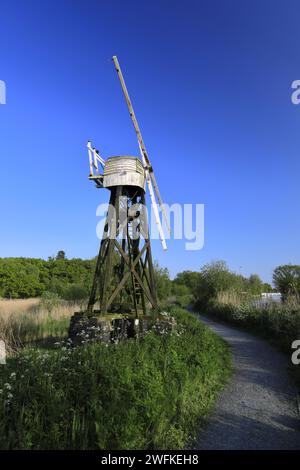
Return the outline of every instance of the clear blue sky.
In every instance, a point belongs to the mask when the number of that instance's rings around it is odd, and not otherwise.
[[[67,0],[61,1],[1,0],[0,55],[0,78],[7,84],[7,104],[0,107],[0,211],[1,215],[0,256],[29,256],[46,258],[63,248],[69,257],[89,258],[96,254],[99,243],[95,233],[97,204],[108,199],[108,191],[96,189],[88,180],[87,139],[95,141],[103,156],[111,154],[138,154],[137,143],[111,60],[111,55],[118,55],[164,200],[169,203],[205,203],[205,248],[197,252],[186,252],[182,241],[170,241],[168,253],[163,252],[158,242],[154,242],[154,257],[173,274],[186,268],[195,270],[212,259],[225,259],[231,268],[246,275],[255,272],[270,281],[273,267],[283,263],[300,263],[300,212],[300,107],[291,104],[291,81],[300,79],[299,30],[300,3],[296,1],[257,0],[115,1]]]

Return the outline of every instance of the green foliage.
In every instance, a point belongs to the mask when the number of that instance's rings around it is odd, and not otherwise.
[[[198,272],[190,271],[184,271],[182,272],[177,274],[177,275],[173,282],[173,288],[176,293],[180,291],[180,287],[185,289],[185,294],[189,294],[188,293],[192,294],[196,292],[198,286],[200,274]]]
[[[0,258],[0,298],[10,298],[17,299],[43,296],[44,302],[49,298],[50,293],[54,294],[62,299],[74,301],[80,301],[87,298],[91,288],[96,262],[95,258],[90,260],[74,259],[67,259],[64,251],[60,250],[55,257],[50,257],[46,260],[30,258]],[[157,262],[154,263],[155,281],[158,300],[163,303],[172,296],[176,297],[181,305],[186,305],[187,299],[190,299],[200,273],[186,271],[177,275],[174,281],[170,280],[169,272],[167,268],[161,268]],[[115,257],[114,264],[113,275],[115,276],[118,269],[118,264],[119,258]]]
[[[206,312],[223,320],[252,329],[278,342],[290,351],[291,343],[297,336],[300,332],[300,305],[286,303],[282,304],[274,302],[264,303],[254,303],[246,302],[239,305],[228,304],[222,303],[212,300],[207,306]]]
[[[221,302],[215,299],[211,299],[202,309],[201,311],[215,318],[238,326],[257,334],[270,341],[286,353],[290,355],[292,342],[300,337],[300,302],[286,301],[284,303],[255,301],[251,300],[237,303],[227,302]],[[300,390],[300,373],[299,366],[291,365],[291,369]]]
[[[57,295],[50,292],[45,292],[39,302],[30,305],[30,300],[12,301],[2,301],[0,305],[0,337],[5,340],[6,345],[10,349],[15,349],[25,345],[43,341],[48,343],[53,342],[53,338],[58,337],[62,338],[66,337],[68,330],[71,316],[77,311],[81,310],[82,306],[81,302],[69,302],[59,298]],[[11,302],[14,303],[21,302],[16,305],[16,310],[6,312],[4,307],[8,307]]]
[[[195,291],[197,303],[202,306],[206,305],[210,300],[216,298],[218,293],[230,290],[241,289],[241,281],[240,277],[230,272],[225,262],[223,261],[215,261],[208,264],[204,265],[201,270],[199,275],[196,293]]]
[[[50,256],[48,260],[25,258],[0,258],[0,298],[25,298],[42,296],[45,293],[46,298],[51,293],[55,294],[63,299],[76,301],[86,299],[90,291],[96,263],[96,259],[89,260],[75,259],[66,259],[64,251],[59,251],[55,258]],[[169,271],[165,268],[161,268],[156,262],[154,268],[158,299],[163,300],[167,299],[170,295],[172,291],[172,282],[169,277]]]
[[[178,284],[174,281],[172,285],[172,294],[176,295],[177,296],[183,296],[187,295],[191,293],[190,289],[185,285]]]
[[[274,284],[278,290],[282,294],[284,302],[290,298],[294,298],[298,303],[300,300],[300,265],[283,265],[279,266],[274,270],[273,279]]]
[[[62,259],[66,259],[65,252],[62,250],[58,251],[58,252],[56,256],[56,260]]]
[[[272,287],[269,283],[263,283],[262,286],[262,292],[269,293],[274,292],[277,290],[273,288]]]
[[[176,317],[178,325],[177,332],[162,337],[151,332],[143,338],[106,346],[99,343],[91,343],[81,347],[52,350],[25,349],[9,360],[6,367],[0,368],[0,449],[183,449],[199,424],[207,414],[218,392],[230,373],[230,356],[226,344],[192,315],[178,308],[173,308],[171,314]]]
[[[164,300],[169,297],[171,293],[172,285],[169,275],[169,272],[167,268],[161,268],[157,262],[154,264],[155,282],[156,290],[157,292],[157,296],[159,300]]]
[[[184,271],[178,274],[172,282],[171,289],[171,295],[168,300],[170,302],[174,304],[178,305],[182,307],[186,307],[193,303],[197,285],[199,277],[199,273],[191,271]]]
[[[53,292],[45,291],[41,297],[40,306],[45,309],[48,313],[51,313],[54,309],[58,307],[60,303],[60,298],[57,294]]]
[[[280,266],[275,269],[273,278],[276,289],[280,291],[286,299],[294,299],[295,303],[288,302],[284,305],[272,302],[264,304],[260,298],[261,292],[272,292],[272,288],[269,284],[263,283],[258,275],[253,274],[248,278],[236,274],[228,270],[226,263],[218,261],[204,266],[201,270],[196,298],[196,304],[201,310],[216,316],[221,319],[246,326],[274,338],[286,347],[290,347],[290,343],[300,331],[300,315],[299,298],[300,266],[294,266],[290,265]]]
[[[79,286],[87,292],[90,288],[95,267],[95,259],[90,260],[74,259],[67,259],[59,252],[56,258],[50,258],[46,261],[41,259],[21,258],[0,258],[0,297],[9,298],[20,298],[39,297],[46,291],[55,293],[62,297],[72,295],[69,289],[73,286]],[[78,288],[76,293],[79,295]]]
[[[238,294],[241,298],[246,299],[255,296],[260,295],[264,290],[266,288],[268,292],[273,288],[269,285],[263,283],[258,275],[254,274],[251,275],[247,278],[239,274],[237,274],[229,270],[225,261],[214,261],[203,266],[199,274],[198,279],[194,293],[197,305],[201,308],[205,308],[210,301],[215,300],[223,293],[234,294]]]
[[[80,285],[74,284],[72,286],[71,284],[68,288],[67,287],[63,293],[63,297],[65,300],[72,301],[79,301],[88,298],[89,292],[87,288]]]
[[[45,288],[44,282],[45,271],[43,261],[38,259],[24,258],[4,258],[0,260],[0,297],[11,298],[27,298],[41,295]]]
[[[248,279],[249,289],[252,294],[260,294],[262,291],[263,284],[261,279],[260,278],[257,274],[251,274]]]

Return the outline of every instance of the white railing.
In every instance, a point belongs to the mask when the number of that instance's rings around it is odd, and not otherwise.
[[[92,146],[90,141],[88,141],[87,145],[89,158],[90,176],[97,176],[99,173],[99,168],[98,163],[99,165],[99,162],[104,169],[105,164],[105,160],[100,156],[98,150],[97,150],[93,147]],[[94,174],[94,170],[96,170],[96,175]]]

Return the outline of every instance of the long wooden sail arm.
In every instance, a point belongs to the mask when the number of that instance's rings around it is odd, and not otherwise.
[[[119,78],[125,99],[128,107],[129,113],[133,123],[137,137],[139,145],[144,167],[148,171],[151,178],[158,201],[161,207],[162,211],[168,231],[170,232],[170,226],[169,222],[163,203],[158,187],[154,174],[153,170],[143,139],[134,111],[129,95],[123,76],[117,57],[118,56],[113,56],[113,62]]]
[[[149,171],[153,171],[144,142],[142,136],[134,111],[129,95],[123,76],[117,57],[118,56],[113,56],[113,60],[121,85],[123,92],[129,111],[132,120],[137,136],[138,141],[139,143]]]

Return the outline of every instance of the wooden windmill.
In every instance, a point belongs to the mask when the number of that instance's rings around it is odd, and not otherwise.
[[[167,249],[156,198],[157,199],[169,231],[170,229],[167,217],[149,158],[124,80],[117,57],[113,56],[113,60],[137,136],[141,157],[131,156],[113,156],[104,160],[89,141],[87,145],[89,157],[90,171],[89,179],[96,183],[97,188],[107,188],[110,192],[109,208],[107,214],[88,305],[88,314],[100,313],[102,315],[115,312],[136,314],[134,315],[146,314],[148,307],[153,311],[157,311],[157,298],[146,207],[145,192],[147,184],[149,192],[153,210],[163,248]],[[93,310],[97,300],[101,308]]]

